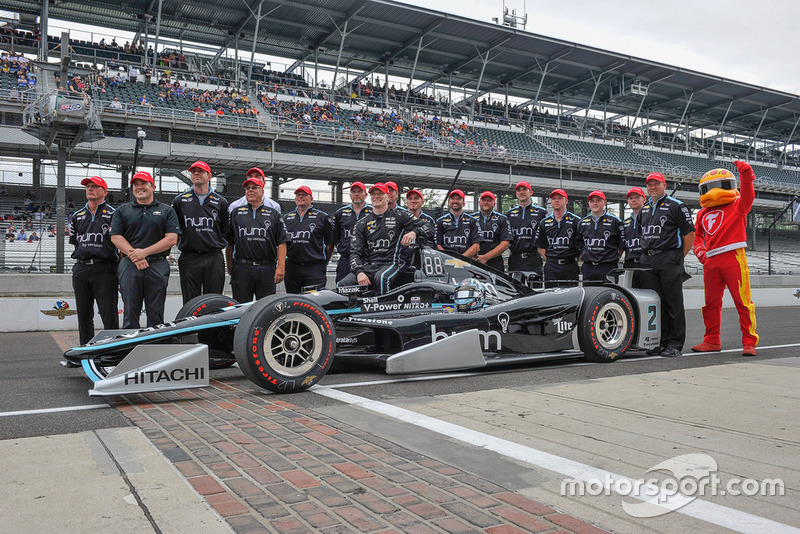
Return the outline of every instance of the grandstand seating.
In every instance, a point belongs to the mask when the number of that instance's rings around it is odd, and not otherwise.
[[[542,143],[553,147],[566,156],[582,154],[590,159],[609,163],[619,167],[621,163],[627,167],[645,170],[653,168],[653,163],[637,153],[622,146],[599,141],[584,141],[568,138],[545,136],[536,136]]]

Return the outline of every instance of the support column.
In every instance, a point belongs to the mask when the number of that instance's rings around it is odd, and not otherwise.
[[[276,176],[271,176],[271,187],[270,198],[276,202],[279,202],[280,192],[279,187],[280,189],[280,177]]]
[[[34,158],[32,161],[32,184],[34,189],[39,188],[42,182],[41,175],[41,160],[38,158]]]

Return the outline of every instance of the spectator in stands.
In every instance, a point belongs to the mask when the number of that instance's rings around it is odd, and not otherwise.
[[[642,285],[657,292],[661,299],[662,308],[661,325],[661,347],[648,351],[650,355],[660,354],[665,357],[675,357],[680,355],[685,341],[686,330],[683,294],[684,258],[692,248],[695,234],[694,224],[687,206],[682,202],[666,194],[666,180],[663,174],[653,172],[646,177],[647,192],[650,198],[640,212],[642,235],[642,266],[651,270],[642,272]]]
[[[140,328],[139,318],[144,300],[148,327],[164,323],[164,307],[170,267],[166,259],[171,247],[177,243],[181,230],[177,216],[172,206],[154,200],[155,181],[149,173],[140,171],[132,176],[131,185],[135,201],[122,205],[113,215],[110,232],[112,241],[125,256],[120,263],[118,273],[125,311],[123,328]]]
[[[136,83],[139,75],[139,71],[137,67],[135,65],[131,64],[128,71],[128,78],[132,83]]]
[[[122,103],[119,101],[118,97],[114,97],[114,98],[109,107],[111,111],[117,113],[121,113],[123,109]]]
[[[319,210],[312,205],[313,197],[312,190],[307,186],[299,186],[295,192],[296,209],[283,215],[284,222],[291,239],[287,253],[287,269],[285,283],[287,293],[298,293],[309,287],[321,289],[327,284],[326,267],[333,250],[333,223],[327,213]]]
[[[16,240],[22,242],[26,242],[28,237],[26,231],[25,233],[25,229],[21,229],[18,234],[16,238]]]
[[[596,190],[591,192],[588,198],[590,213],[578,223],[577,236],[577,244],[581,252],[583,280],[605,280],[608,273],[618,265],[619,258],[624,248],[622,240],[621,221],[616,217],[606,212],[606,198],[602,191]]]

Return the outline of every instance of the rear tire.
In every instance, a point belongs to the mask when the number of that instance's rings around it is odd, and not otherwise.
[[[257,385],[274,392],[291,393],[302,391],[317,383],[327,372],[332,364],[335,352],[335,335],[332,321],[324,310],[309,299],[298,296],[281,296],[264,298],[250,306],[241,318],[235,331],[234,342],[236,359],[245,376]]]
[[[604,288],[585,287],[586,292],[580,314],[578,328],[578,337],[580,346],[585,358],[590,361],[602,363],[612,362],[620,358],[630,346],[633,340],[635,329],[635,317],[630,300],[619,290]]]
[[[232,328],[226,327],[202,331],[198,333],[198,342],[208,345],[209,351],[209,369],[212,370],[228,368],[235,364],[236,360],[233,354],[233,343],[234,333]],[[219,311],[223,308],[239,304],[236,300],[220,294],[204,294],[189,300],[176,314],[176,320],[194,316],[198,317]]]

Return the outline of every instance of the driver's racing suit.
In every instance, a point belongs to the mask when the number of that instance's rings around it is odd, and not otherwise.
[[[425,220],[414,218],[407,210],[390,209],[379,215],[372,212],[357,222],[352,232],[350,260],[351,273],[339,282],[339,286],[357,285],[357,275],[362,272],[368,276],[373,287],[380,294],[388,292],[394,280],[406,266],[401,259],[401,249],[403,245],[399,242],[405,234],[411,231],[430,240],[433,236],[433,229]]]

